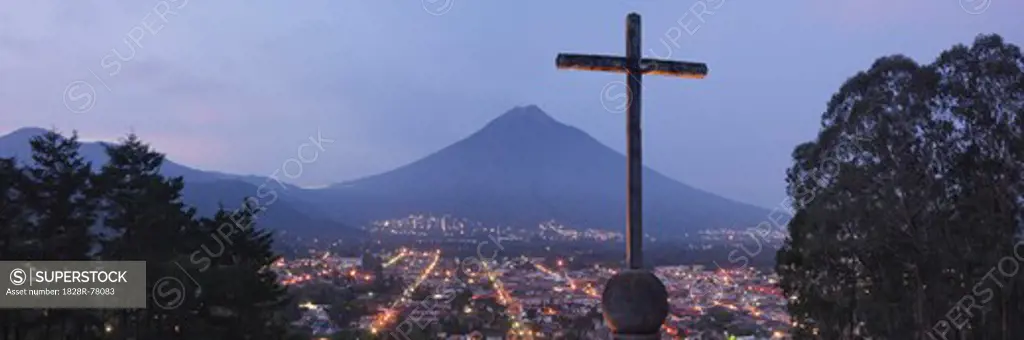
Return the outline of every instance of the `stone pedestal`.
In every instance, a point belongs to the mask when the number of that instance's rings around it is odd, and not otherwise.
[[[605,321],[611,329],[614,339],[629,340],[636,340],[659,339],[661,327],[668,314],[668,296],[665,286],[654,274],[648,271],[636,269],[623,271],[610,278],[602,295],[601,303]]]

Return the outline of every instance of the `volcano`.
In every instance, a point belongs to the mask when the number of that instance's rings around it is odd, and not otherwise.
[[[497,225],[531,227],[542,221],[555,220],[574,227],[613,230],[622,230],[626,220],[626,160],[624,155],[604,145],[580,129],[559,122],[536,106],[515,107],[493,120],[474,134],[424,158],[388,172],[337,185],[321,190],[313,201],[326,205],[325,210],[354,223],[364,223],[369,220],[393,218],[417,213],[448,214]],[[644,167],[644,229],[647,234],[667,236],[711,228],[742,229],[751,227],[768,216],[768,210],[728,199],[687,185]]]

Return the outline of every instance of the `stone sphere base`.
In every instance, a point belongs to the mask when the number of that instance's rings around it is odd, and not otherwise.
[[[601,303],[605,321],[609,326],[614,334],[632,338],[648,336],[652,335],[657,336],[668,313],[668,295],[664,284],[651,272],[644,270],[625,270],[610,278],[602,295]]]

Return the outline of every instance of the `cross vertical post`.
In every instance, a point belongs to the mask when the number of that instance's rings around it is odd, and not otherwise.
[[[707,75],[707,65],[701,63],[673,61],[643,58],[641,47],[641,22],[639,14],[631,13],[626,17],[626,57],[598,55],[568,54],[559,54],[556,59],[556,66],[561,69],[614,72],[626,74],[627,102],[626,122],[627,144],[627,220],[626,243],[626,261],[629,269],[639,269],[643,268],[642,243],[643,239],[642,212],[642,147],[641,114],[642,78],[644,74],[663,75],[700,79]]]
[[[631,12],[626,19],[626,42],[627,108],[626,120],[627,146],[627,175],[628,179],[627,194],[627,212],[626,255],[627,263],[630,269],[639,269],[643,267],[642,244],[643,239],[642,222],[642,146],[640,113],[641,109],[642,73],[640,62],[642,58],[641,49],[641,38],[640,15]]]
[[[640,15],[631,12],[626,19],[626,53],[624,57],[600,55],[568,54],[558,54],[555,65],[560,69],[614,72],[626,74],[627,105],[626,120],[627,146],[627,208],[626,261],[629,269],[618,273],[607,281],[601,300],[605,320],[612,330],[615,339],[658,339],[659,331],[668,313],[668,294],[664,285],[657,276],[643,268],[642,243],[643,239],[642,218],[642,171],[641,104],[642,78],[643,74],[675,76],[685,78],[702,79],[708,72],[707,66],[701,63],[648,59],[642,57]]]

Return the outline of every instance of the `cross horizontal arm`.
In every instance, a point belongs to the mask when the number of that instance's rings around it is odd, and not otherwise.
[[[622,57],[597,55],[565,54],[559,54],[556,59],[557,68],[562,69],[569,69],[595,71],[600,71],[624,73],[627,65],[626,58]]]
[[[573,54],[559,54],[556,59],[556,66],[560,69],[568,69],[592,71],[600,71],[622,73],[626,72],[628,63],[626,58],[614,56]],[[702,79],[707,75],[708,69],[705,63],[684,62],[654,59],[641,59],[639,72],[645,74],[671,76],[686,78]]]
[[[684,62],[653,59],[641,59],[640,66],[644,74],[672,76],[687,78],[702,79],[707,75],[708,71],[707,65],[703,63]]]

